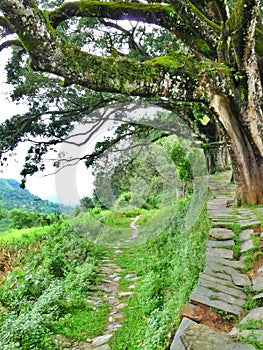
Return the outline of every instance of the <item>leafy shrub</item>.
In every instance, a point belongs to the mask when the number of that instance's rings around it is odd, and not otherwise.
[[[24,249],[24,256],[17,262],[18,266],[8,274],[0,287],[0,325],[1,329],[0,348],[6,350],[26,350],[30,349],[39,350],[50,350],[55,348],[51,338],[53,331],[54,322],[59,325],[64,316],[73,313],[77,317],[82,307],[88,307],[84,301],[87,297],[87,293],[95,287],[94,282],[96,270],[95,265],[101,254],[101,249],[80,236],[67,223],[61,222],[38,238],[36,245],[38,249],[27,251],[28,246],[25,242],[21,245],[17,244],[16,249]]]
[[[23,209],[14,209],[10,211],[9,211],[8,215],[11,222],[11,226],[18,229],[35,227],[42,226],[47,226],[55,223],[59,221],[61,216],[57,213],[49,214],[45,214],[37,212],[29,212]]]

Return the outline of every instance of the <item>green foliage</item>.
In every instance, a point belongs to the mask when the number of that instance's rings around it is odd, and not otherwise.
[[[15,208],[22,208],[28,211],[37,211],[48,214],[55,212],[61,213],[60,205],[47,201],[48,200],[43,200],[36,196],[31,194],[27,189],[21,189],[19,182],[13,179],[0,179],[0,202],[2,207],[6,210],[11,210]]]
[[[1,307],[0,318],[1,335],[0,342],[1,349],[8,350],[24,349],[47,350],[56,348],[52,342],[52,334],[56,329],[60,331],[80,339],[97,334],[97,330],[91,328],[86,334],[84,329],[80,327],[80,319],[84,312],[94,314],[89,304],[85,301],[89,292],[94,289],[94,278],[96,271],[95,265],[101,254],[101,249],[76,234],[68,224],[62,222],[38,237],[38,245],[35,249],[27,250],[28,243],[16,243],[13,249],[23,250],[24,254],[20,261],[16,261],[16,268],[8,274],[0,286],[0,303]],[[104,324],[105,320],[105,306],[104,306],[98,322]],[[71,329],[67,328],[66,319],[70,321]],[[89,317],[90,321],[94,315]],[[95,314],[95,319],[99,318]]]
[[[95,205],[92,199],[93,198],[91,198],[87,196],[86,196],[82,198],[80,202],[80,205],[82,209],[87,210],[91,209],[95,207]]]
[[[134,296],[130,297],[128,305],[125,311],[126,318],[121,329],[115,335],[111,341],[111,349],[115,350],[123,349],[136,350],[143,349],[147,350],[168,348],[168,342],[167,335],[173,327],[176,328],[180,321],[180,310],[182,306],[188,299],[190,293],[194,287],[205,264],[205,242],[210,225],[205,213],[202,214],[199,220],[191,230],[186,233],[181,227],[187,204],[182,203],[180,211],[174,223],[161,234],[136,249],[128,249],[122,254],[118,255],[118,259],[120,266],[136,272],[141,278],[135,290]]]
[[[61,219],[59,214],[55,213],[51,214],[42,214],[38,212],[27,212],[26,210],[22,209],[14,209],[8,212],[8,214],[9,218],[11,222],[11,227],[14,228],[18,229],[34,227],[43,226],[48,226],[57,222]]]
[[[176,164],[179,177],[182,182],[187,182],[192,180],[193,179],[193,175],[190,161],[187,155],[185,148],[180,144],[176,144],[172,149],[171,153],[171,157],[175,164]]]
[[[104,301],[103,305],[96,306],[96,312],[94,312],[94,305],[83,305],[76,308],[69,309],[69,313],[59,320],[52,323],[52,329],[57,335],[62,333],[70,339],[74,338],[81,340],[85,340],[89,337],[93,337],[101,335],[103,333],[108,314],[108,306]]]
[[[33,240],[37,238],[37,236],[44,234],[47,231],[48,227],[31,227],[33,228],[21,229],[14,229],[8,230],[8,232],[1,235],[0,236],[0,241],[14,242],[15,241],[28,241],[32,239]]]

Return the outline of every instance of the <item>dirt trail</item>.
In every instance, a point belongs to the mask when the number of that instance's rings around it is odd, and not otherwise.
[[[111,259],[107,254],[107,250],[103,259],[100,261],[101,265],[99,272],[102,278],[98,288],[102,295],[98,296],[99,293],[94,292],[94,294],[90,296],[89,301],[94,303],[94,307],[101,304],[106,300],[109,306],[109,311],[107,324],[104,333],[100,336],[90,339],[83,343],[75,342],[71,348],[61,346],[62,349],[75,350],[110,350],[109,340],[113,335],[121,326],[122,321],[124,317],[123,307],[127,306],[126,299],[135,292],[132,290],[134,289],[138,278],[134,273],[128,273],[123,277],[131,283],[126,292],[120,292],[119,283],[121,277],[124,273],[126,269],[120,268],[117,264],[117,260],[118,254],[122,253],[121,247],[121,241],[120,243],[112,247],[114,251]],[[130,224],[131,230],[131,234],[128,241],[132,241],[138,237],[138,228],[136,224],[141,215],[134,218]],[[124,243],[127,244],[127,239]]]

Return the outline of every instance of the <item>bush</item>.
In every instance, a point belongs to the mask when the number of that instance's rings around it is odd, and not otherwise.
[[[37,212],[29,212],[23,209],[14,209],[10,211],[9,211],[8,215],[11,222],[11,226],[18,229],[35,227],[42,226],[48,226],[57,222],[63,217],[58,214],[59,213],[48,214],[44,214]]]
[[[58,325],[65,315],[70,315],[71,312],[77,315],[86,304],[88,290],[93,290],[96,270],[95,265],[101,255],[101,249],[80,236],[66,223],[60,223],[39,237],[36,243],[36,249],[29,250],[26,243],[14,245],[12,249],[23,249],[24,253],[20,260],[16,261],[17,266],[14,271],[9,273],[2,284],[0,290],[0,325],[1,331],[0,348],[4,350],[26,350],[30,349],[39,350],[49,350],[54,349],[51,339],[54,322]]]

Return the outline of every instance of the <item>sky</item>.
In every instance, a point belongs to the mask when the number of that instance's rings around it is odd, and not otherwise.
[[[47,167],[47,171],[44,173],[40,172],[28,178],[26,186],[29,191],[43,199],[47,199],[64,203],[65,204],[77,204],[81,198],[87,195],[92,195],[93,187],[93,177],[90,170],[88,171],[84,164],[80,163],[77,167],[67,168],[55,175],[46,175],[49,174],[54,173],[54,168],[50,166]],[[26,112],[27,106],[22,104],[18,105],[16,103],[12,102],[9,96],[12,90],[11,86],[5,83],[6,79],[4,68],[9,56],[9,50],[3,50],[0,54],[0,103],[1,107],[0,112],[0,122],[2,122],[8,118],[15,114]],[[29,145],[20,145],[16,151],[16,156],[9,158],[8,167],[2,167],[1,170],[0,177],[5,178],[12,178],[20,181],[21,179],[20,173],[22,169],[24,159]],[[91,145],[92,143],[94,145],[98,137],[103,137],[104,130],[102,130],[92,141],[90,145],[87,145],[80,150],[77,150],[78,154],[87,153],[87,146],[90,151]],[[75,150],[70,150],[74,154]]]
[[[55,175],[46,175],[54,172],[54,168],[48,167],[45,173],[41,172],[27,178],[26,186],[29,191],[43,199],[47,199],[64,203],[65,204],[78,204],[79,200],[85,196],[92,196],[93,188],[93,177],[91,171],[87,169],[83,163],[80,163],[74,167],[66,168]],[[8,97],[12,88],[5,83],[5,75],[4,68],[10,54],[9,48],[0,52],[0,103],[1,107],[0,112],[0,123],[15,114],[22,113],[27,110],[26,105],[12,103]],[[17,150],[17,155],[9,159],[8,166],[1,169],[0,177],[7,178],[13,178],[19,181],[21,180],[20,174],[27,151],[28,145],[20,145]],[[106,136],[112,135],[112,132],[109,133],[107,126],[103,126],[93,137],[88,144],[81,148],[68,150],[74,158],[77,152],[78,156],[90,153],[96,142],[102,140]],[[123,21],[122,25],[130,29],[130,23],[127,21]],[[62,145],[63,152],[66,145]]]

